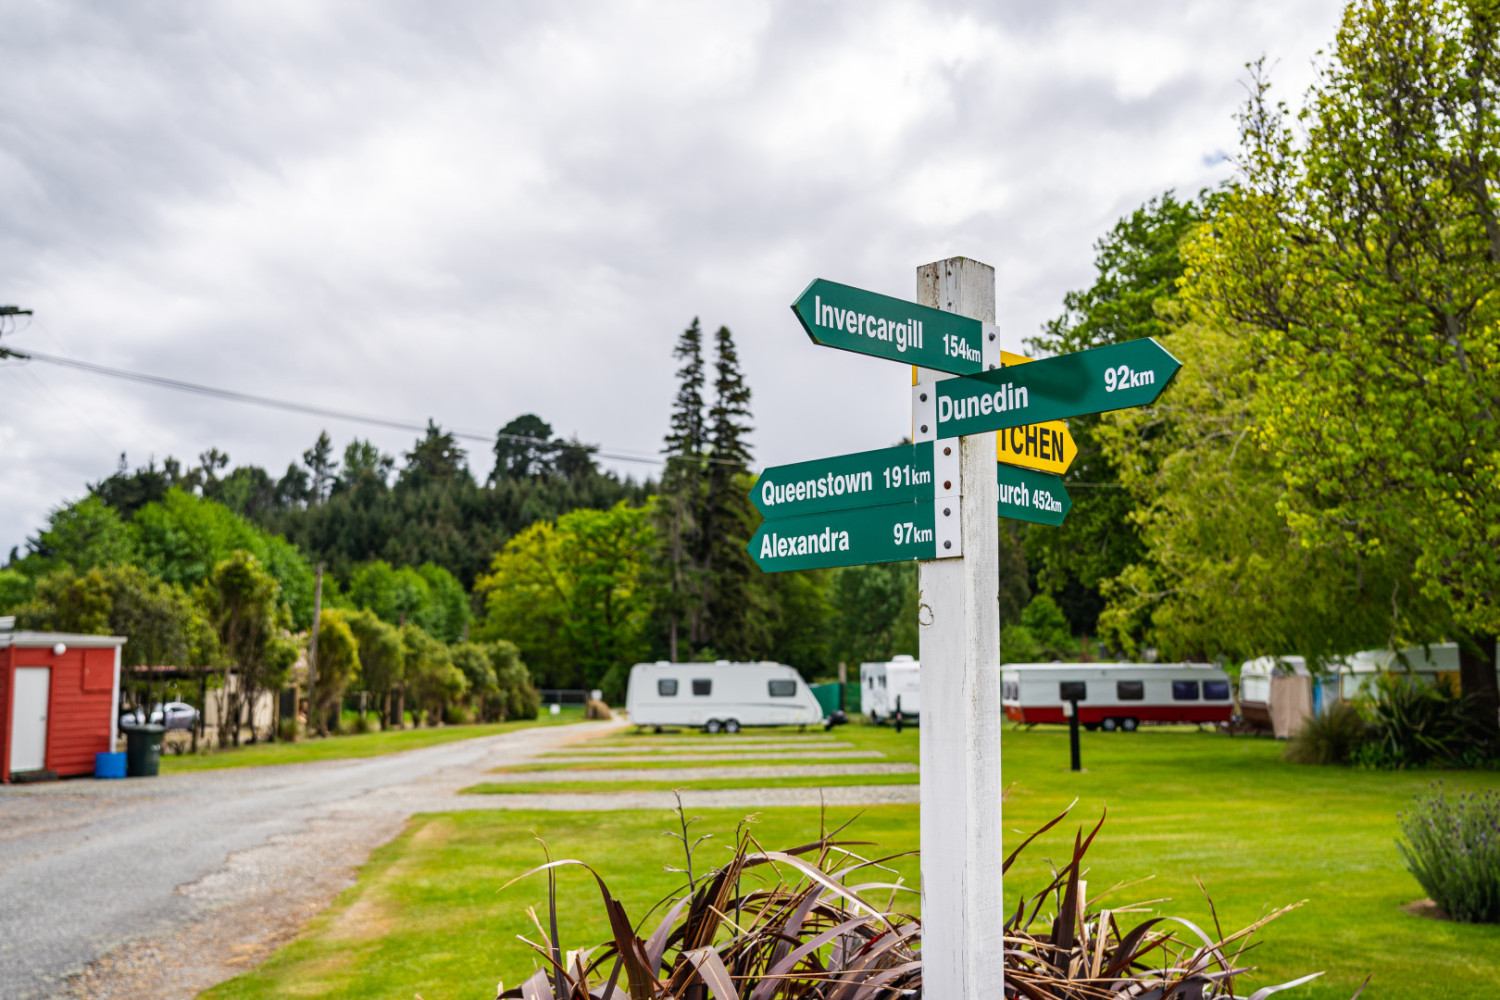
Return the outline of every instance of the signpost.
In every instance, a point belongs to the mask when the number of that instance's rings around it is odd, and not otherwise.
[[[965,258],[952,258],[918,268],[918,304],[818,279],[791,306],[814,343],[915,365],[912,444],[768,468],[750,495],[765,519],[747,547],[766,573],[918,559],[922,709],[920,818],[924,993],[947,1000],[978,1000],[1003,993],[1003,934],[999,642],[996,516],[1059,526],[1072,504],[1059,476],[1072,464],[1078,448],[1061,419],[1151,403],[1159,397],[1181,364],[1150,338],[1036,361],[998,350],[993,268]],[[1073,702],[1073,764],[1078,767],[1076,706]]]
[[[918,408],[919,419],[930,418],[939,437],[975,434],[1075,416],[1150,404],[1162,393],[1181,364],[1150,337],[1132,341],[1054,357],[961,378],[944,379],[933,384],[927,402]],[[922,387],[914,389],[914,402]]]
[[[952,374],[967,375],[999,367],[998,333],[983,322],[950,312],[820,279],[814,280],[791,307],[810,339],[821,345],[894,360]]]
[[[1061,525],[1071,507],[1071,500],[1059,477],[999,463],[997,467],[997,480],[999,487],[998,515],[1002,517],[1056,526]]]

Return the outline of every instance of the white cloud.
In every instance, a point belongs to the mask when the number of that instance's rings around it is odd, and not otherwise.
[[[1339,4],[1270,0],[1255,5],[1123,2],[1078,5],[899,3],[468,3],[433,8],[308,0],[205,5],[185,1],[148,7],[10,4],[0,15],[9,61],[0,92],[0,299],[37,309],[36,322],[8,343],[252,392],[490,432],[526,410],[615,451],[656,452],[672,394],[671,341],[692,316],[735,329],[755,396],[757,459],[771,464],[884,445],[907,431],[906,372],[898,366],[812,347],[786,306],[815,275],[910,296],[917,264],[960,252],[997,265],[1003,326],[1012,347],[1057,311],[1063,292],[1089,280],[1092,242],[1121,214],[1170,186],[1189,194],[1226,176],[1245,61],[1268,53],[1293,94],[1306,82],[1311,54],[1331,38]],[[118,455],[192,458],[212,445],[277,472],[309,445],[324,422],[32,366],[0,368],[0,553],[36,530],[47,510],[113,469]],[[391,453],[409,447],[410,435],[327,424],[337,441],[369,435]]]

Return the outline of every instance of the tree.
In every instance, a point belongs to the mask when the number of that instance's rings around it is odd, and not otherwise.
[[[405,655],[405,689],[412,694],[414,705],[419,707],[429,725],[435,725],[441,721],[444,708],[449,701],[461,697],[466,689],[467,681],[464,675],[454,664],[448,646],[435,639],[418,626],[409,624],[401,629]]]
[[[534,686],[526,664],[522,661],[518,647],[514,643],[504,640],[495,640],[481,644],[488,654],[495,675],[503,710],[500,717],[504,719],[522,720],[535,719],[539,715],[540,697]]]
[[[1089,288],[1066,293],[1063,314],[1045,324],[1042,333],[1028,341],[1034,350],[1046,354],[1070,353],[1145,337],[1162,337],[1171,329],[1159,312],[1173,297],[1185,267],[1178,247],[1204,213],[1193,201],[1181,201],[1169,190],[1118,221],[1110,232],[1095,244],[1095,280]],[[1062,527],[1029,525],[1025,533],[1026,556],[1035,568],[1038,585],[1058,599],[1077,632],[1093,633],[1103,604],[1100,587],[1143,557],[1142,541],[1130,516],[1135,499],[1120,487],[1119,472],[1096,439],[1101,418],[1092,415],[1070,419],[1068,425],[1079,451],[1064,481],[1073,487],[1073,507]]]
[[[457,445],[454,435],[450,432],[442,432],[436,424],[429,420],[425,434],[405,456],[407,463],[401,472],[398,485],[408,489],[432,485],[450,485],[461,482],[471,484],[472,480],[466,462],[466,451]]]
[[[754,480],[749,472],[750,390],[740,369],[737,353],[730,330],[721,326],[715,334],[714,402],[708,413],[706,487],[698,535],[697,569],[704,586],[700,642],[724,658],[743,659],[763,645],[764,615],[751,581],[758,572],[746,548],[759,518],[748,496]]]
[[[198,598],[216,635],[223,655],[235,676],[235,684],[225,683],[220,690],[218,738],[220,745],[239,745],[241,720],[247,703],[253,705],[254,694],[260,690],[279,690],[296,655],[296,648],[287,633],[288,614],[280,599],[280,586],[253,553],[240,549],[219,563],[198,588]]]
[[[386,728],[391,714],[390,701],[393,690],[404,681],[405,648],[400,630],[395,626],[383,621],[370,610],[343,610],[342,617],[358,645],[359,668],[358,681],[361,689],[374,697],[380,708],[380,723],[382,729]]]
[[[333,445],[325,429],[319,435],[313,447],[303,453],[302,460],[309,473],[310,502],[316,504],[324,502],[328,497],[336,480],[338,464],[332,457]]]
[[[405,567],[394,568],[381,559],[354,567],[345,599],[352,607],[369,609],[384,621],[394,625],[415,624],[442,641],[457,641],[463,634],[469,619],[468,598],[461,585],[447,570],[428,562],[419,568]]]
[[[702,579],[694,556],[701,550],[701,512],[705,483],[703,459],[708,445],[704,416],[704,373],[701,327],[696,317],[680,336],[672,356],[681,364],[676,374],[679,383],[664,449],[667,458],[657,505],[658,570],[662,580],[661,613],[665,621],[669,659],[680,660],[679,635],[685,631],[689,649],[701,639],[701,607]]]
[[[619,504],[607,511],[580,510],[561,516],[555,523],[539,522],[510,541],[495,558],[491,574],[480,578],[475,589],[485,602],[486,616],[475,636],[480,639],[507,639],[517,644],[529,664],[549,686],[597,687],[606,672],[616,664],[636,662],[644,652],[651,604],[643,558],[654,544],[650,510]]]
[[[467,683],[466,690],[468,695],[476,700],[480,719],[487,719],[495,714],[495,710],[486,711],[493,706],[503,718],[503,699],[496,698],[500,693],[497,677],[487,647],[473,642],[464,642],[452,646],[450,653],[453,665],[462,673]]]
[[[1112,413],[1097,429],[1108,461],[1120,470],[1134,508],[1131,516],[1144,544],[1142,557],[1104,585],[1109,604],[1100,621],[1100,634],[1129,655],[1151,645],[1169,659],[1247,659],[1262,655],[1302,654],[1312,663],[1414,634],[1420,642],[1442,628],[1442,611],[1415,591],[1409,556],[1393,549],[1379,555],[1333,540],[1312,542],[1289,526],[1279,507],[1288,493],[1278,456],[1255,442],[1255,401],[1263,390],[1265,362],[1252,351],[1250,342],[1211,324],[1187,318],[1162,344],[1184,363],[1173,386],[1154,406]]]
[[[557,450],[552,441],[552,427],[535,414],[524,414],[511,421],[498,432],[494,448],[495,464],[488,481],[493,484],[504,479],[536,479],[552,474],[554,470],[554,460]]]
[[[1298,139],[1260,71],[1243,117],[1239,177],[1191,258],[1184,294],[1212,321],[1249,339],[1249,353],[1265,359],[1265,379],[1253,402],[1256,442],[1277,455],[1286,491],[1279,504],[1291,527],[1313,544],[1337,545],[1376,555],[1410,548],[1423,594],[1444,603],[1461,632],[1463,686],[1496,718],[1494,639],[1500,628],[1500,550],[1493,525],[1500,524],[1500,297],[1500,211],[1496,207],[1500,20],[1493,5],[1437,0],[1357,0],[1347,8],[1328,63],[1307,95]]]
[[[277,581],[281,598],[288,604],[294,624],[305,629],[311,622],[314,571],[304,556],[283,538],[262,531],[217,502],[198,497],[174,486],[162,501],[150,503],[136,511],[132,521],[140,549],[140,564],[154,575],[190,589],[209,577],[220,563],[238,550],[249,552]]]
[[[138,564],[141,556],[138,541],[128,522],[97,496],[90,495],[54,510],[49,519],[49,527],[27,542],[28,553],[13,567],[34,578],[64,566],[80,572],[99,566]]]
[[[345,447],[342,470],[333,488],[334,493],[354,490],[379,492],[386,488],[395,460],[390,456],[382,454],[376,446],[368,440],[354,439]]]
[[[357,674],[360,667],[359,644],[343,612],[337,609],[323,609],[320,614],[317,636],[315,684],[309,692],[309,725],[315,724],[320,735],[328,735],[327,719],[330,712],[340,706],[345,687]]]
[[[833,572],[830,599],[833,611],[833,659],[855,667],[862,662],[887,661],[897,654],[917,655],[918,651],[917,618],[917,568],[915,563],[905,562],[841,568]]]

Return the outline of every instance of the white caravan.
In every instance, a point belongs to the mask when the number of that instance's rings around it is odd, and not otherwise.
[[[1273,728],[1274,703],[1286,689],[1284,685],[1273,684],[1273,680],[1290,677],[1308,678],[1308,690],[1311,691],[1311,674],[1303,656],[1286,655],[1282,656],[1264,656],[1242,663],[1239,679],[1239,701],[1240,713],[1245,722],[1261,728]]]
[[[712,663],[676,663],[661,661],[633,665],[629,679],[626,702],[630,722],[639,726],[676,726],[699,727],[710,733],[735,733],[745,726],[812,725],[823,723],[824,714],[815,696],[793,667],[771,661],[734,663],[723,660]]]
[[[920,712],[920,662],[908,655],[898,655],[888,662],[876,662],[862,663],[860,668],[861,688],[861,709],[870,721],[878,723],[894,718],[898,705],[904,720],[918,720]]]
[[[1457,687],[1460,670],[1459,651],[1456,643],[1435,643],[1425,646],[1413,646],[1397,651],[1386,649],[1360,651],[1330,665],[1330,669],[1339,676],[1339,695],[1346,700],[1375,696],[1375,680],[1379,674],[1388,672],[1396,674],[1409,673],[1422,682],[1433,685],[1449,679]]]
[[[1140,723],[1228,723],[1233,711],[1230,680],[1226,672],[1212,664],[1070,663],[1006,663],[1001,669],[1003,711],[1013,722],[1067,724],[1066,704],[1077,701],[1079,723],[1090,729],[1134,731]]]

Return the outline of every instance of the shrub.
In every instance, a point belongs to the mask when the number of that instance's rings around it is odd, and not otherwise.
[[[1500,793],[1492,789],[1479,793],[1462,794],[1452,800],[1445,795],[1439,781],[1426,793],[1417,795],[1408,811],[1398,815],[1404,841],[1398,840],[1396,845],[1407,867],[1431,899],[1454,920],[1475,923],[1500,923]]]
[[[356,733],[363,734],[371,732],[377,728],[378,722],[373,716],[362,714],[356,718],[354,725],[354,730]]]
[[[295,718],[281,718],[277,724],[277,737],[279,741],[291,743],[298,740],[300,733],[298,722]]]
[[[921,918],[889,906],[873,901],[891,889],[883,862],[863,857],[849,849],[862,842],[837,840],[843,829],[824,834],[816,842],[778,852],[762,850],[742,827],[734,853],[725,867],[694,875],[692,844],[679,800],[680,835],[688,860],[682,895],[664,901],[665,915],[650,932],[631,920],[599,874],[579,860],[552,861],[526,874],[548,871],[551,937],[539,920],[541,968],[517,988],[500,989],[500,998],[630,997],[637,1000],[695,997],[813,1000],[835,996],[881,998],[922,995]],[[1090,835],[1077,834],[1069,860],[1038,893],[1005,918],[1005,995],[1030,998],[1152,997],[1162,1000],[1227,1000],[1235,996],[1235,978],[1251,970],[1236,964],[1251,933],[1299,904],[1266,913],[1250,927],[1216,940],[1189,924],[1195,940],[1184,940],[1159,916],[1125,929],[1126,913],[1142,912],[1099,894],[1083,899],[1084,856],[1102,823]],[[556,868],[582,866],[594,876],[614,938],[602,947],[565,952],[557,936]],[[1065,813],[1044,826],[1003,862],[1005,870],[1034,838],[1064,819]],[[1256,997],[1312,979],[1317,973],[1278,987],[1264,987]]]
[[[1353,704],[1341,701],[1336,703],[1324,714],[1304,720],[1303,726],[1287,745],[1282,755],[1284,759],[1296,763],[1319,764],[1348,764],[1367,738],[1368,725]]]
[[[445,708],[443,714],[445,725],[468,725],[474,721],[473,712],[468,708],[461,705],[454,705]]]
[[[1383,769],[1398,769],[1427,766],[1452,767],[1475,767],[1494,760],[1497,752],[1474,699],[1459,694],[1448,684],[1430,686],[1400,674],[1386,674],[1379,679],[1379,696],[1373,705],[1373,722],[1368,735],[1352,757],[1355,763]]]

